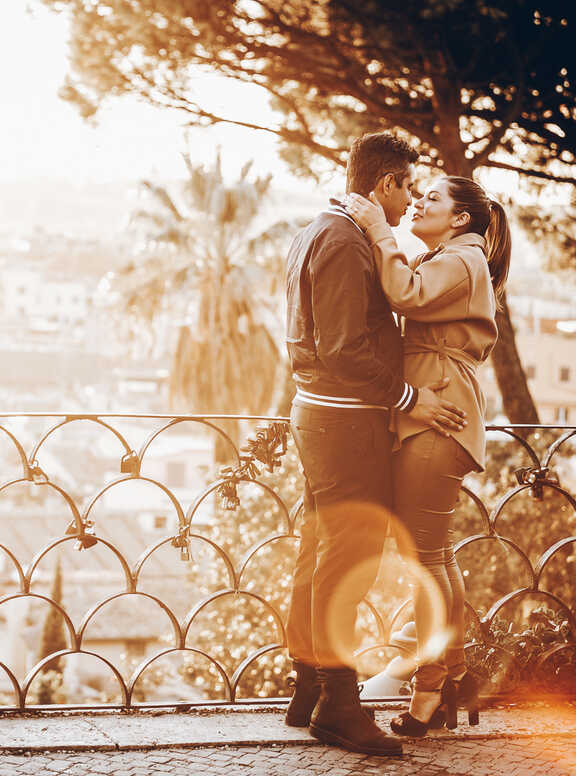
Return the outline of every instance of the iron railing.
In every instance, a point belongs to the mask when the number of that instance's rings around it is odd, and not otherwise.
[[[5,711],[44,707],[103,707],[182,706],[267,700],[283,695],[283,677],[287,668],[284,625],[301,508],[297,464],[286,418],[231,416],[26,413],[0,416],[0,456],[8,476],[0,488],[0,643],[0,707]],[[496,631],[517,632],[530,639],[532,626],[555,631],[537,665],[560,666],[564,658],[574,659],[576,628],[575,560],[576,556],[576,500],[570,491],[576,479],[575,427],[488,426],[490,463],[486,474],[467,479],[456,519],[457,554],[467,582],[470,655],[503,665],[512,653],[496,641]],[[382,669],[399,648],[389,645],[392,631],[411,618],[405,581],[382,579],[369,596],[360,621],[359,665],[366,675]],[[114,501],[114,494],[137,485],[147,492]],[[248,439],[242,447],[234,439],[238,431]]]

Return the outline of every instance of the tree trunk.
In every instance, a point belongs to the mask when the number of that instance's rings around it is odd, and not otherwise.
[[[516,346],[514,331],[510,318],[507,302],[504,297],[502,310],[498,311],[496,319],[499,333],[499,338],[491,356],[495,374],[501,393],[504,412],[512,423],[539,423],[538,413],[527,385],[526,379]]]

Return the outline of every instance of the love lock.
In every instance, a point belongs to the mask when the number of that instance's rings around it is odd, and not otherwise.
[[[138,475],[140,468],[140,462],[138,456],[135,451],[131,451],[127,453],[122,457],[120,471],[124,474]]]
[[[547,467],[522,467],[514,471],[518,484],[531,486],[531,496],[537,500],[543,500],[544,495],[543,490],[543,486],[552,484],[559,485],[559,477]]]
[[[95,529],[93,523],[86,527],[81,525],[80,534],[78,534],[78,528],[76,520],[72,520],[65,529],[65,535],[77,535],[78,537],[74,545],[74,549],[78,551],[89,548],[95,545],[98,541],[95,535]]]
[[[41,468],[35,459],[29,466],[29,479],[33,481],[34,483],[39,484],[48,482],[48,477],[45,473]]]
[[[254,433],[248,437],[246,446],[240,448],[247,453],[249,457],[254,458],[266,466],[269,472],[273,472],[274,468],[281,465],[281,457],[286,453],[287,445],[288,424],[284,423],[273,423],[267,426],[258,426]]]
[[[237,482],[233,479],[224,481],[218,488],[217,491],[222,503],[224,509],[230,511],[236,510],[240,505],[240,501],[237,490]]]
[[[77,551],[81,551],[85,549],[88,549],[96,544],[98,540],[94,537],[84,535],[75,542],[74,547]]]
[[[68,535],[76,535],[78,532],[77,528],[77,524],[75,520],[72,520],[66,528],[65,530],[65,534]]]
[[[97,544],[98,540],[95,535],[95,529],[93,525],[89,525],[84,528],[83,533],[79,537],[74,544],[74,549],[81,551],[85,549],[92,547]]]
[[[172,547],[180,548],[180,557],[181,561],[185,562],[189,562],[192,558],[190,548],[190,544],[188,538],[185,534],[180,534],[172,538],[171,543]]]

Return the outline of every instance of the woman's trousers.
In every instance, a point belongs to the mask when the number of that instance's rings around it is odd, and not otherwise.
[[[411,548],[404,551],[418,561],[413,588],[418,650],[418,666],[415,677],[415,689],[425,691],[440,687],[446,675],[457,677],[465,671],[464,641],[465,629],[465,591],[463,578],[455,557],[452,540],[454,513],[463,478],[469,472],[477,468],[472,456],[452,437],[445,437],[432,429],[405,439],[399,451],[393,456],[394,512],[405,527],[411,539]]]

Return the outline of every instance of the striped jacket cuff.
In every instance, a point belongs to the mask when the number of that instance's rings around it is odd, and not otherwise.
[[[409,413],[415,406],[418,400],[418,390],[410,384],[406,382],[404,385],[404,390],[398,402],[393,406],[401,411]]]

